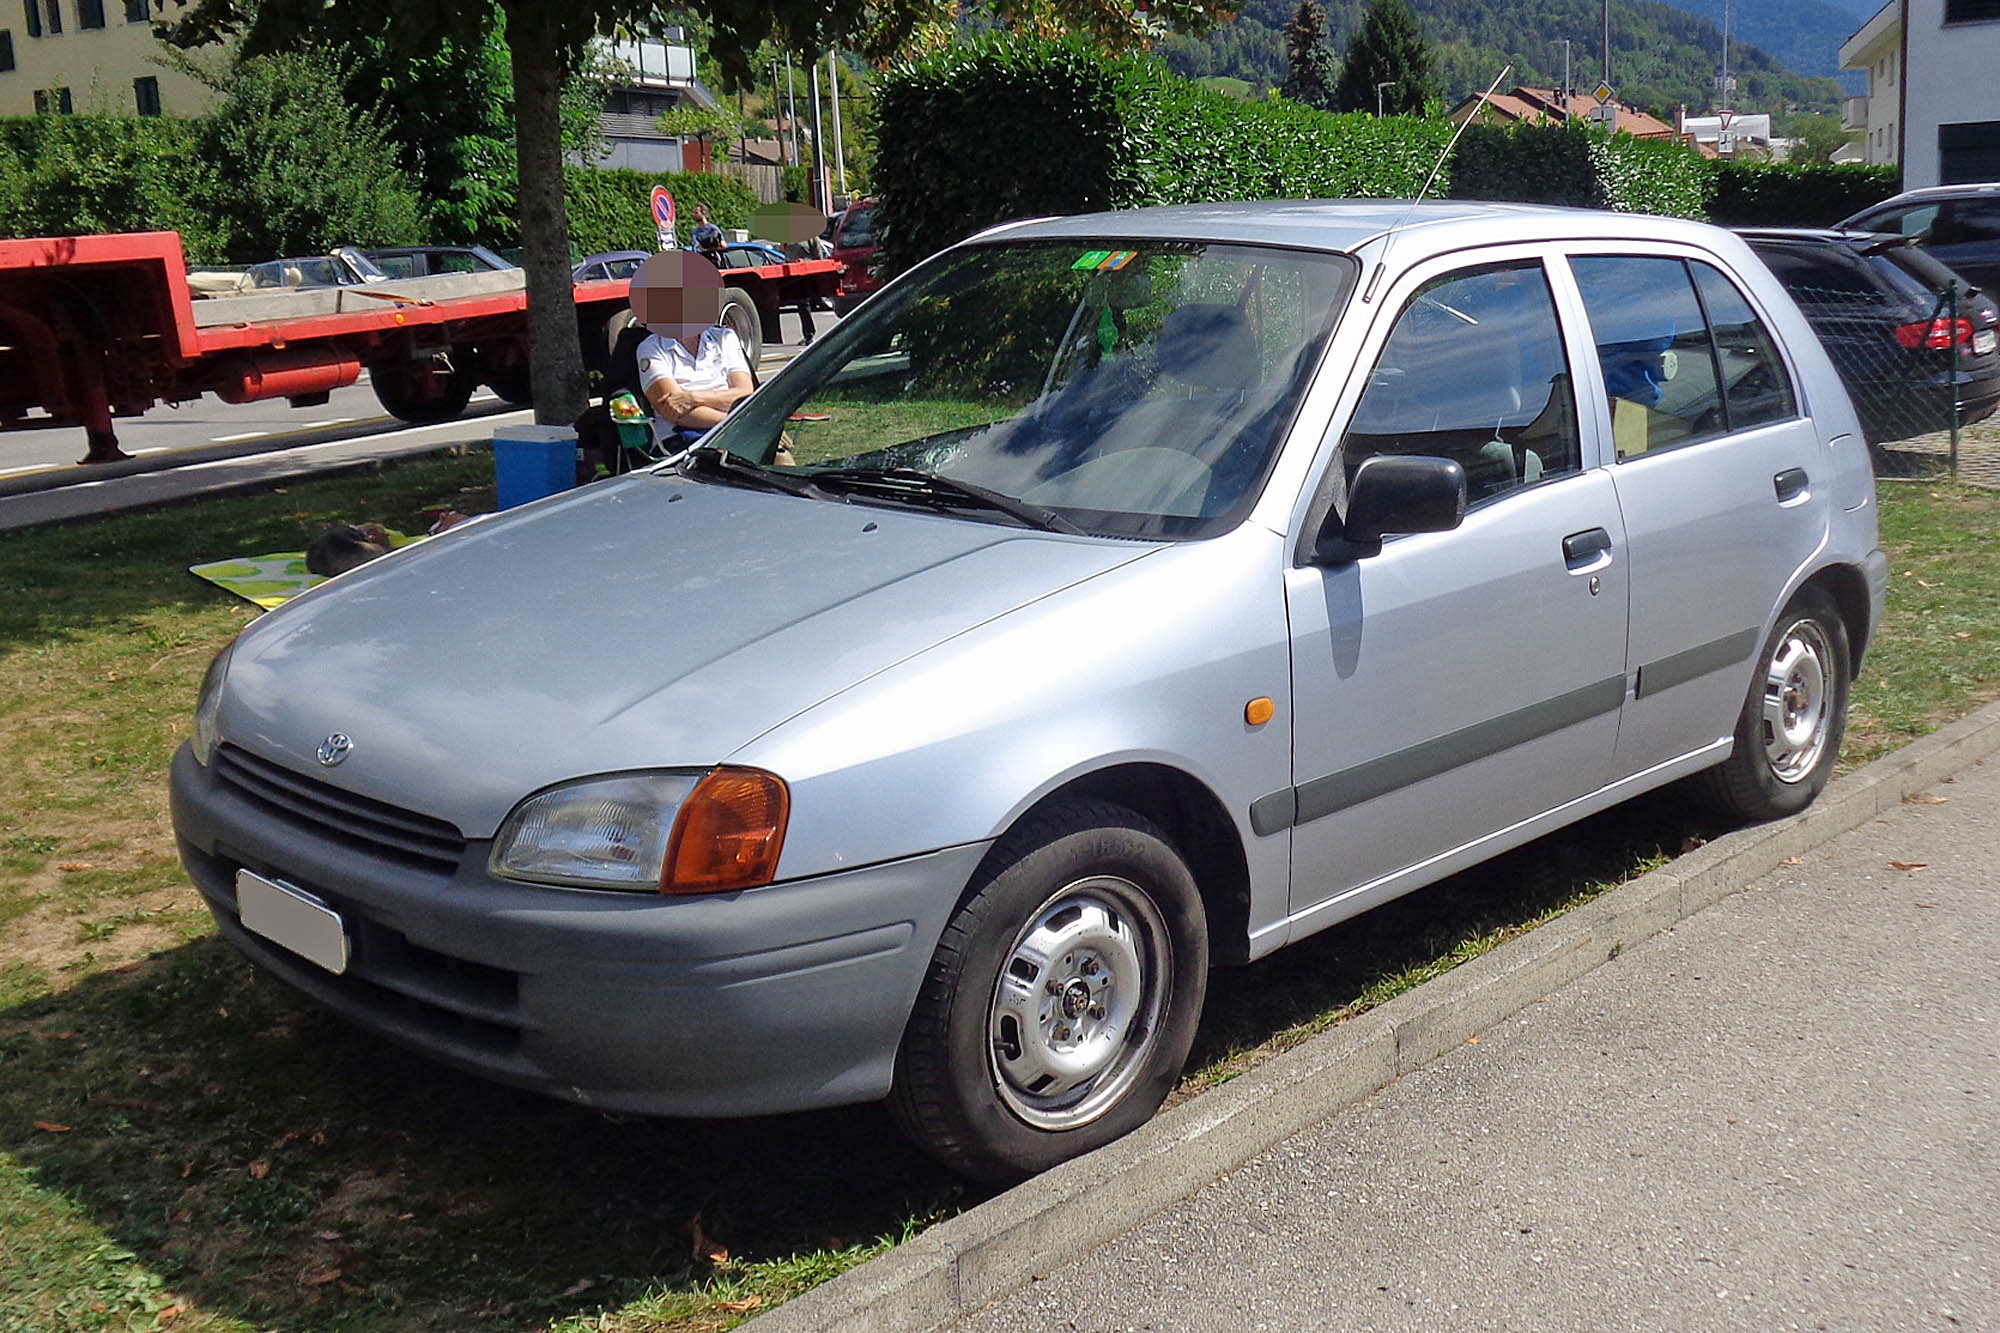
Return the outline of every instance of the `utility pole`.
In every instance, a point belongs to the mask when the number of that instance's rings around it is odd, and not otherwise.
[[[1561,39],[1564,48],[1562,85],[1559,91],[1558,104],[1567,112],[1568,102],[1570,98],[1572,83],[1571,58],[1572,41],[1568,39]]]
[[[1390,81],[1377,82],[1374,86],[1377,96],[1378,107],[1377,113],[1378,119],[1384,115],[1384,90],[1389,87],[1395,86],[1398,80],[1388,80]]]
[[[830,50],[827,57],[829,78],[831,83],[831,101],[835,162],[838,175],[840,195],[845,196],[848,190],[844,161],[838,68],[836,53]],[[832,211],[829,199],[828,213]]]
[[[1726,110],[1730,105],[1729,54],[1731,9],[1730,0],[1724,0],[1724,18],[1722,32],[1722,48],[1721,81],[1719,91],[1719,107]]]
[[[770,106],[772,127],[777,143],[781,166],[786,164],[786,141],[784,131],[780,126],[784,113],[784,103],[779,81],[779,62],[774,58],[769,61],[769,68],[772,84],[772,100]]]
[[[830,211],[830,189],[822,128],[819,65],[816,56],[809,64],[810,77],[809,84],[813,148],[812,204],[824,213]]]
[[[1609,8],[1610,0],[1604,0],[1603,13],[1602,57],[1603,61],[1602,82],[1607,87],[1611,87],[1610,32],[1610,13]]]
[[[788,124],[790,136],[792,164],[798,166],[801,162],[797,122],[795,87],[793,77],[791,56],[788,48],[784,56],[785,78],[785,91],[788,109]]]

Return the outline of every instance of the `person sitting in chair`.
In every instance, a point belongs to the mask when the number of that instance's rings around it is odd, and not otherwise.
[[[712,265],[686,252],[667,251],[650,256],[629,285],[634,316],[652,332],[637,348],[640,387],[654,412],[656,434],[667,448],[685,447],[724,419],[730,409],[756,387],[743,347],[734,331],[719,324],[723,278]]]

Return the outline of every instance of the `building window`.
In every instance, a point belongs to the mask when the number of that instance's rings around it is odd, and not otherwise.
[[[2000,120],[1939,125],[1938,137],[1941,184],[1958,184],[2000,179]]]
[[[11,30],[0,30],[0,72],[12,71],[15,67],[15,60]]]
[[[80,29],[103,29],[106,25],[103,0],[77,0],[78,25]]]
[[[46,90],[38,89],[33,92],[33,101],[35,113],[39,115],[52,114],[69,114],[73,111],[70,91],[66,86]]]
[[[150,19],[148,0],[125,0],[125,16],[127,23],[135,23],[146,22]]]
[[[1945,0],[1944,22],[1948,24],[1952,23],[1993,20],[2000,19],[2000,0]]]
[[[32,38],[39,38],[44,34],[40,12],[39,0],[24,0],[24,8],[27,33]]]
[[[60,4],[60,0],[44,0],[47,29],[50,35],[58,35],[63,31]]]
[[[162,111],[157,77],[145,76],[133,79],[133,84],[137,114],[141,116],[160,116]]]

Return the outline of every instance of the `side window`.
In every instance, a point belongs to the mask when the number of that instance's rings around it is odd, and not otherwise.
[[[1617,458],[1696,443],[1725,434],[1727,426],[1708,330],[1685,264],[1679,258],[1586,256],[1570,261],[1586,306],[1610,404]]]
[[[1571,377],[1546,276],[1539,262],[1521,262],[1460,271],[1428,282],[1400,313],[1342,441],[1343,461],[1350,477],[1364,459],[1379,454],[1443,456],[1459,462],[1467,474],[1469,499],[1474,503],[1580,470],[1580,449]]]
[[[1734,283],[1711,265],[1694,261],[1690,266],[1712,335],[1724,394],[1726,429],[1734,432],[1796,416],[1796,401],[1788,375],[1771,336]]]

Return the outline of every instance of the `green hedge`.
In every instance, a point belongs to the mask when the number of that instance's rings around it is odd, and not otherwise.
[[[1828,226],[1898,192],[1898,172],[1894,166],[1730,162],[1717,166],[1709,209],[1712,219],[1726,226]]]
[[[1285,197],[1410,196],[1419,188],[1449,136],[1450,126],[1431,120],[1331,115],[1281,100],[1245,104],[1173,75],[1149,55],[1106,56],[1078,43],[990,36],[893,67],[878,81],[879,140],[874,179],[882,198],[878,219],[891,268],[905,266],[984,227],[1013,218],[1160,204]]]
[[[115,231],[178,230],[191,261],[220,262],[226,245],[225,225],[203,213],[195,201],[208,194],[213,168],[201,155],[196,122],[174,118],[141,118],[99,114],[0,118],[0,236],[73,235]]]
[[[565,168],[567,218],[572,246],[579,255],[623,249],[652,250],[658,244],[650,210],[650,194],[654,185],[665,185],[675,198],[681,243],[691,240],[693,205],[705,203],[717,225],[727,228],[748,228],[757,199],[750,187],[731,177],[696,173],[644,173],[632,169]]]
[[[1672,215],[1704,219],[1712,165],[1690,146],[1624,134],[1609,135],[1574,121],[1566,126],[1469,126],[1453,156],[1451,195],[1456,198],[1514,201]]]

